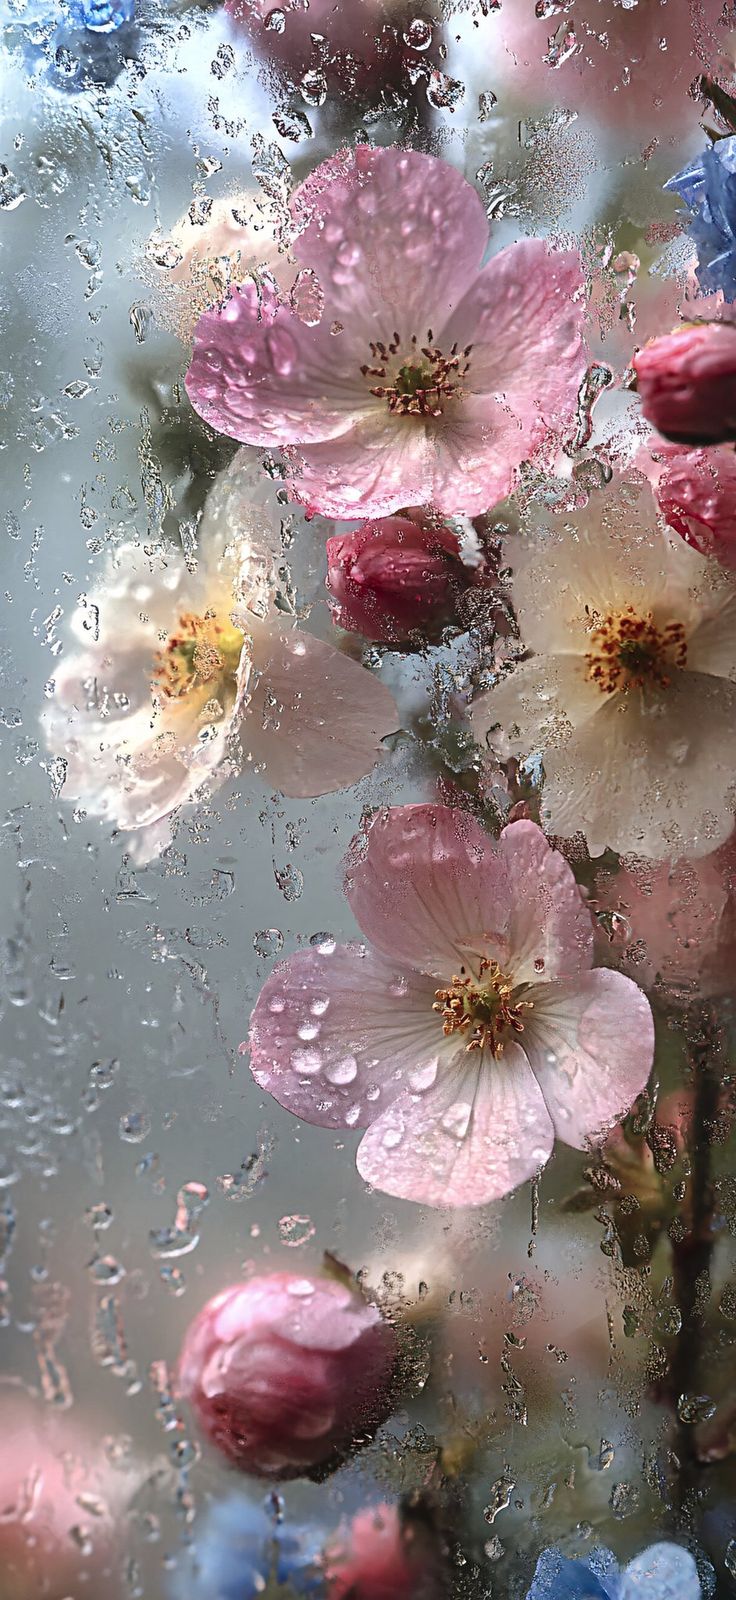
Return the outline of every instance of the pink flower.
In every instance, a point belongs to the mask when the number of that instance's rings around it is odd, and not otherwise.
[[[634,983],[614,971],[594,970],[592,922],[569,866],[535,824],[524,820],[506,827],[496,843],[465,812],[433,804],[390,808],[376,815],[349,863],[346,890],[353,914],[370,944],[298,952],[273,970],[256,1003],[249,1037],[255,1080],[297,1116],[326,1127],[366,1127],[357,1155],[358,1170],[366,1180],[388,1194],[438,1206],[479,1205],[503,1196],[537,1172],[550,1157],[555,1136],[582,1150],[625,1111],[646,1082],[654,1053],[650,1005]]]
[[[667,521],[686,541],[705,554],[712,554],[729,567],[736,567],[736,454],[730,449],[717,447],[688,449],[680,445],[655,441],[642,465],[652,481],[659,508]]]
[[[488,222],[478,194],[452,167],[433,157],[400,149],[359,147],[326,161],[293,195],[294,253],[303,272],[316,274],[325,300],[320,319],[306,321],[265,287],[259,296],[254,285],[234,289],[224,310],[205,313],[199,323],[186,386],[193,406],[215,429],[246,442],[287,452],[291,494],[312,510],[348,518],[385,515],[409,504],[434,505],[443,512],[477,514],[502,498],[513,484],[516,467],[571,422],[583,370],[581,272],[577,253],[551,250],[543,240],[525,240],[481,265],[488,243]]]
[[[363,523],[357,530],[327,539],[327,584],[334,623],[376,642],[397,643],[416,633],[436,632],[459,617],[466,590],[490,582],[487,564],[477,545],[465,553],[460,534],[432,517],[402,515]]]
[[[632,859],[616,873],[599,868],[595,883],[595,908],[603,914],[597,939],[600,958],[621,967],[647,989],[656,988],[670,1001],[687,1001],[699,994],[705,996],[727,993],[732,989],[736,943],[736,835],[715,852],[693,860],[680,859],[671,864]]]
[[[357,1290],[335,1279],[278,1272],[224,1289],[207,1303],[187,1330],[179,1363],[179,1384],[207,1437],[241,1470],[271,1478],[291,1478],[337,1462],[361,1434],[376,1427],[388,1413],[397,1346],[394,1330]]]
[[[717,444],[736,439],[736,329],[724,324],[710,323],[685,327],[647,343],[633,358],[644,416],[665,437],[684,444],[701,445]]]
[[[38,1596],[58,1597],[105,1594],[111,1600],[124,1590],[115,1580],[120,1561],[119,1518],[143,1475],[131,1460],[127,1469],[115,1471],[102,1452],[94,1432],[66,1418],[49,1415],[49,1406],[40,1408],[6,1394],[0,1413],[3,1446],[0,1461],[0,1588],[4,1600],[26,1600]]]
[[[437,1536],[425,1514],[401,1511],[396,1505],[384,1504],[359,1512],[336,1542],[326,1549],[324,1557],[326,1600],[421,1600],[435,1600],[449,1589]]]

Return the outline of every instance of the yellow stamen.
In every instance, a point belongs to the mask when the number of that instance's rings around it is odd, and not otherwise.
[[[468,976],[462,967],[459,975],[453,975],[449,986],[436,990],[432,1009],[442,1015],[443,1033],[448,1036],[458,1032],[465,1037],[465,1047],[467,1051],[487,1048],[496,1059],[503,1053],[504,1035],[509,1032],[520,1033],[524,1032],[523,1011],[532,1008],[532,1001],[512,1000],[514,986],[495,961],[483,958],[479,965],[478,978]]]

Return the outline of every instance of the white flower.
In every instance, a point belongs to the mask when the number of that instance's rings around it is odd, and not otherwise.
[[[157,319],[186,341],[191,337],[202,313],[225,304],[232,286],[263,273],[279,278],[293,279],[295,270],[287,273],[284,250],[280,248],[274,210],[259,192],[244,191],[227,197],[195,202],[166,235],[158,229],[147,241],[145,275],[157,292]],[[148,263],[156,270],[152,275]]]
[[[659,859],[709,854],[732,832],[736,790],[733,732],[736,703],[736,579],[658,523],[649,487],[633,480],[617,492],[609,491],[601,511],[594,501],[582,512],[558,518],[505,545],[505,559],[513,571],[511,590],[523,642],[533,653],[479,699],[473,709],[474,726],[481,737],[498,725],[514,754],[541,752],[544,766],[542,818],[553,833],[567,837],[581,831],[595,856],[607,847]]]
[[[369,673],[328,644],[300,630],[273,608],[280,513],[274,490],[244,451],[213,485],[199,531],[199,560],[193,572],[179,549],[153,555],[134,542],[119,547],[81,609],[75,628],[83,647],[63,659],[55,677],[55,696],[43,718],[48,745],[68,762],[62,795],[134,836],[130,851],[139,863],[150,859],[170,841],[172,812],[185,803],[203,797],[248,762],[275,788],[294,797],[321,794],[347,786],[366,773],[377,759],[380,739],[398,726],[393,696]]]

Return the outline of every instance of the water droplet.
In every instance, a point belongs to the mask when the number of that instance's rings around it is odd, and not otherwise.
[[[282,1217],[278,1225],[282,1244],[290,1248],[297,1248],[304,1244],[315,1235],[316,1229],[310,1217],[305,1215],[294,1214]]]
[[[284,939],[282,932],[277,928],[268,928],[255,933],[253,939],[253,946],[257,954],[265,958],[277,955],[283,947]]]
[[[143,1111],[132,1111],[122,1116],[119,1121],[119,1137],[126,1142],[139,1143],[149,1134],[151,1126],[150,1118]]]

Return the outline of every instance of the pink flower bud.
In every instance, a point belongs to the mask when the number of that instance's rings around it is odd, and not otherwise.
[[[359,1513],[324,1555],[327,1600],[436,1600],[446,1591],[446,1577],[440,1541],[431,1521],[422,1510],[404,1512],[394,1505],[383,1504]]]
[[[714,555],[726,565],[736,568],[736,452],[722,448],[686,449],[680,446],[662,443],[656,446],[654,473],[650,464],[645,468],[653,478],[655,493],[661,511],[670,526],[702,553]]]
[[[190,1402],[205,1434],[240,1469],[263,1477],[290,1478],[336,1462],[360,1436],[372,1430],[388,1413],[397,1346],[395,1333],[377,1309],[347,1284],[333,1279],[279,1272],[226,1288],[207,1303],[187,1330],[179,1363],[180,1390]]]
[[[327,579],[333,621],[341,627],[376,642],[395,643],[406,640],[414,631],[433,632],[457,618],[458,600],[468,588],[487,580],[487,566],[482,556],[477,565],[466,565],[462,559],[459,535],[446,527],[439,527],[404,514],[365,522],[352,533],[334,536],[327,541],[328,574]]]
[[[637,353],[633,361],[645,418],[666,437],[682,443],[695,445],[716,444],[736,439],[736,329],[723,324],[710,323],[687,327],[653,340]]]

